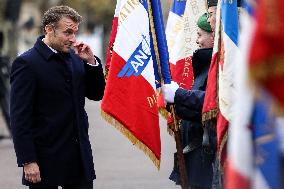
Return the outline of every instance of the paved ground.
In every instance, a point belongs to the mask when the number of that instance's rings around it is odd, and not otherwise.
[[[89,116],[90,128],[90,137],[94,155],[97,178],[94,183],[95,189],[160,189],[180,189],[169,180],[168,177],[172,168],[173,160],[173,153],[175,150],[175,145],[173,139],[167,134],[165,121],[161,119],[160,126],[161,124],[162,154],[161,168],[159,172],[149,159],[139,150],[135,147],[113,127],[106,123],[100,116],[99,107],[99,103],[87,101],[87,111]],[[21,185],[21,169],[16,167],[16,161],[12,143],[10,139],[0,140],[0,189],[22,189],[26,188]],[[4,132],[7,134],[7,132],[4,128],[3,124],[0,119],[0,134]]]

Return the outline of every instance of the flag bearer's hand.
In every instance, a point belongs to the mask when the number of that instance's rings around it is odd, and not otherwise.
[[[164,84],[162,87],[162,92],[164,96],[165,101],[168,103],[174,103],[174,99],[176,90],[180,87],[179,86],[176,82],[172,81],[171,82],[170,84]]]

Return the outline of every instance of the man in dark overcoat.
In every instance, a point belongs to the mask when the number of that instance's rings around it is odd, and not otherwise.
[[[44,32],[44,36],[38,38],[33,48],[17,57],[13,63],[11,73],[11,109],[10,107],[12,133],[18,166],[23,168],[23,184],[29,186],[31,189],[36,188],[54,189],[60,186],[65,189],[89,189],[93,188],[93,182],[95,175],[92,152],[88,134],[88,117],[84,108],[85,104],[85,97],[97,101],[102,99],[104,91],[105,83],[102,67],[99,59],[94,56],[89,46],[80,42],[76,42],[76,34],[82,17],[73,9],[67,6],[57,6],[51,8],[44,14],[42,22]]]

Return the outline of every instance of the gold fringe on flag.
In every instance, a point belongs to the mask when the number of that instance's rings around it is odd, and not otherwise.
[[[105,73],[104,75],[106,82],[108,77],[109,71],[109,69],[107,68],[105,68]]]
[[[174,130],[173,132],[174,123],[168,123],[168,119],[166,118],[168,117],[170,113],[164,108],[159,108],[159,112],[164,119],[166,119],[167,123],[167,131],[170,136],[174,136]]]
[[[227,146],[226,144],[228,140],[228,129],[221,140],[220,148],[218,152],[219,166],[219,168],[221,171],[225,169],[224,168],[226,163],[225,161],[227,160],[223,159],[222,158],[222,154],[225,153],[224,151]]]
[[[212,119],[217,117],[218,112],[219,112],[217,108],[214,109],[204,113],[202,113],[202,120],[203,126],[205,123],[206,122]]]
[[[168,114],[169,112],[164,108],[159,107],[159,112],[163,118],[167,119]]]
[[[117,129],[126,137],[131,141],[131,143],[137,147],[145,153],[151,160],[157,168],[159,171],[160,167],[160,161],[150,149],[138,139],[126,128],[117,120],[113,117],[102,110],[101,111],[101,116],[109,123]]]

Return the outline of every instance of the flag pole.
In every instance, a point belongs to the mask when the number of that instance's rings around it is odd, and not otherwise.
[[[177,161],[180,175],[181,183],[181,188],[184,189],[189,189],[188,181],[187,176],[185,165],[185,163],[182,146],[181,141],[181,135],[178,123],[177,122],[176,115],[175,117],[174,105],[170,105],[170,110],[174,120],[174,129],[173,127],[174,137],[176,142],[177,156]],[[147,0],[148,5],[149,9],[148,8],[149,14],[150,24],[151,28],[153,43],[156,56],[157,63],[158,67],[158,74],[160,75],[161,81],[162,86],[164,83],[162,75],[160,61],[158,49],[157,41],[154,23],[152,10],[151,5],[151,0]]]

